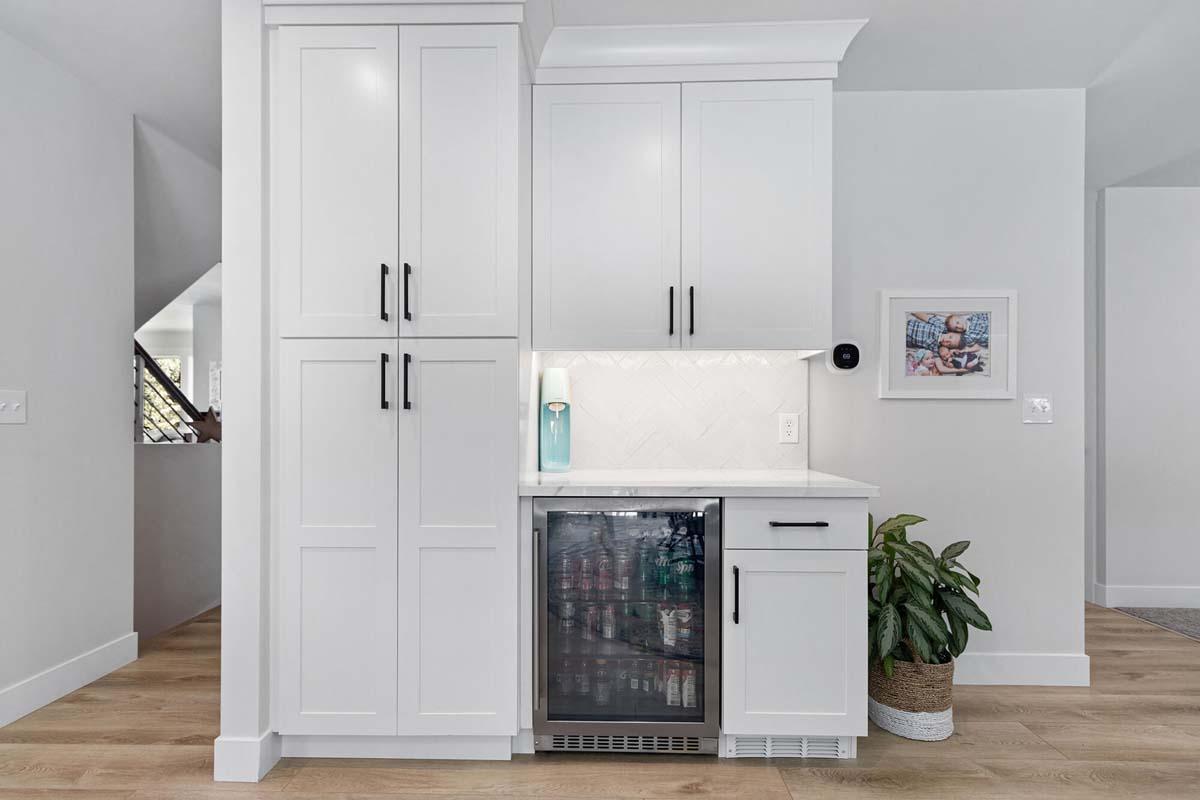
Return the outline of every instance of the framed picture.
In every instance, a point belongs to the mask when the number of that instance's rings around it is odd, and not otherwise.
[[[1017,292],[1009,290],[989,291],[967,290],[882,290],[881,295],[880,345],[880,398],[948,399],[1012,399],[1016,391]]]

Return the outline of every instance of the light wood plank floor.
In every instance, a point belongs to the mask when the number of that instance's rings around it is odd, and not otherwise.
[[[391,800],[423,798],[663,798],[969,798],[976,800],[1067,798],[1200,798],[1200,644],[1106,609],[1087,608],[1087,649],[1092,657],[1092,688],[956,687],[956,735],[942,743],[913,743],[876,730],[861,745],[857,761],[756,761],[685,757],[546,755],[516,758],[513,763],[285,760],[260,785],[212,784],[212,742],[218,731],[219,612],[214,611],[144,644],[140,660],[0,730],[0,798],[61,798],[68,800],[177,800],[277,798],[281,800]]]

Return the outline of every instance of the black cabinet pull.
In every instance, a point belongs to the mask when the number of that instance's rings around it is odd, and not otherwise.
[[[403,363],[403,409],[408,410],[412,408],[409,398],[409,369],[412,359],[410,354],[404,352]]]
[[[674,332],[674,287],[673,285],[669,287],[669,336],[673,336]]]
[[[410,264],[406,262],[404,266],[403,313],[405,321],[412,321],[412,316],[409,307],[409,289],[410,277],[412,274],[412,268]]]
[[[799,522],[795,522],[775,521],[773,520],[768,522],[769,526],[773,528],[825,528],[829,527],[829,523],[825,521]]]
[[[739,624],[740,620],[740,574],[738,566],[734,565],[732,568],[733,572],[734,586],[734,603],[732,620],[734,624]]]
[[[689,286],[689,335],[694,335],[695,324],[694,323],[694,286]]]
[[[388,265],[380,263],[380,316],[381,320],[386,322],[390,319],[386,307],[387,289],[387,277],[389,273]]]
[[[380,368],[381,409],[386,410],[390,408],[387,396],[387,365],[389,362],[389,355],[386,353],[381,353]]]

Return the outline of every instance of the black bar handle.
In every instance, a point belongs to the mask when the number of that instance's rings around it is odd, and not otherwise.
[[[669,336],[674,336],[674,287],[673,285],[669,287]]]
[[[409,399],[409,367],[413,357],[408,353],[404,353],[403,362],[403,408],[406,410],[413,408]]]
[[[829,523],[825,521],[797,522],[773,521],[768,522],[769,526],[773,528],[825,528],[829,527]]]
[[[380,370],[381,409],[386,410],[390,407],[387,397],[387,365],[389,362],[389,357],[388,353],[381,353]]]
[[[409,289],[410,277],[413,271],[411,265],[405,261],[404,267],[403,316],[406,321],[412,321],[412,316],[409,307]]]
[[[694,317],[694,286],[689,286],[689,335],[694,335],[695,328]]]
[[[386,301],[387,295],[387,277],[389,273],[389,268],[386,264],[380,263],[380,316],[381,320],[387,322],[389,318]]]
[[[734,603],[732,620],[734,624],[739,624],[740,620],[740,574],[738,566],[734,565],[732,568],[733,572],[734,586]]]

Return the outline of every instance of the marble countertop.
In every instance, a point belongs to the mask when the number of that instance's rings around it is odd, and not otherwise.
[[[829,474],[807,470],[751,470],[617,469],[613,470],[580,470],[563,473],[535,473],[522,476],[519,486],[520,496],[605,497],[653,497],[676,496],[733,497],[878,497],[878,487]]]

